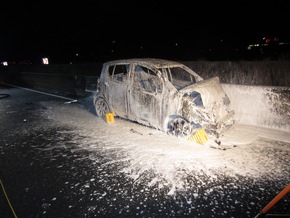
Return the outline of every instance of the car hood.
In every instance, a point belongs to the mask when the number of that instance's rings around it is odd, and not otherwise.
[[[186,87],[180,90],[181,93],[184,94],[198,93],[200,94],[204,107],[207,107],[214,104],[216,102],[223,102],[223,104],[227,105],[230,103],[229,99],[224,90],[222,86],[218,77],[213,77],[213,78],[205,80],[203,80],[199,82]]]

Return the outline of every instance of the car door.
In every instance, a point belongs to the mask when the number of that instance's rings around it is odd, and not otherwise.
[[[128,90],[128,98],[129,102],[128,106],[129,118],[143,124],[151,126],[158,128],[160,127],[161,111],[163,84],[162,80],[150,69],[140,65],[136,64],[132,66],[131,85]]]
[[[116,115],[122,117],[127,117],[127,90],[128,86],[129,70],[129,65],[127,64],[115,64],[108,67],[109,78],[108,83],[109,95],[109,99],[110,105],[115,114]]]

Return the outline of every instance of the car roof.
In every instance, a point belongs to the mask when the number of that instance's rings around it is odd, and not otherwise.
[[[135,63],[139,64],[148,65],[152,66],[156,68],[161,68],[177,66],[184,66],[184,64],[180,63],[180,62],[168,60],[155,58],[132,58],[128,59],[122,59],[109,61],[104,63],[106,65],[117,64],[131,64]]]

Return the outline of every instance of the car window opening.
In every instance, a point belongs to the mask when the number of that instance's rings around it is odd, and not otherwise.
[[[152,70],[142,66],[138,65],[135,66],[134,75],[134,82],[140,87],[145,90],[149,92],[162,92],[162,83],[160,79]]]
[[[173,84],[174,87],[178,90],[182,89],[192,84],[196,83],[196,80],[194,76],[183,69],[179,67],[175,67],[171,68],[167,68],[167,73],[169,81]]]
[[[109,73],[110,79],[111,77],[114,81],[123,82],[127,79],[128,71],[129,67],[130,66],[122,64],[124,65],[114,65],[109,67]]]

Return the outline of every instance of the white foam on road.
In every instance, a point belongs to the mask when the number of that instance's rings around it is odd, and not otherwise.
[[[249,178],[276,177],[290,177],[289,163],[290,159],[290,137],[287,133],[254,126],[244,125],[237,124],[232,128],[222,137],[222,141],[227,144],[232,148],[225,150],[214,149],[209,146],[214,142],[211,140],[205,145],[201,145],[194,142],[168,135],[166,133],[123,119],[115,118],[115,123],[108,123],[85,110],[80,110],[75,107],[69,107],[63,104],[54,106],[53,110],[47,111],[47,116],[65,126],[70,126],[76,130],[70,133],[72,142],[82,149],[88,150],[92,153],[89,158],[93,161],[98,161],[98,156],[96,155],[94,160],[94,152],[104,151],[110,157],[104,165],[113,165],[118,166],[118,169],[128,177],[134,179],[136,184],[143,182],[150,176],[154,175],[146,185],[151,186],[158,184],[161,187],[171,187],[168,194],[172,194],[177,190],[187,190],[187,183],[185,178],[189,175],[196,175],[201,173],[214,180],[220,175],[224,175],[232,177],[243,176]]]

